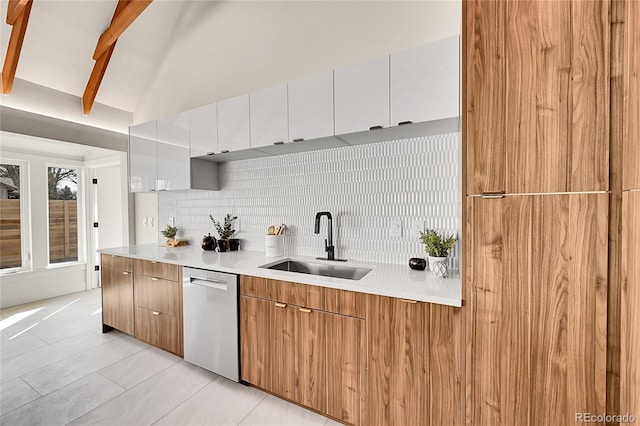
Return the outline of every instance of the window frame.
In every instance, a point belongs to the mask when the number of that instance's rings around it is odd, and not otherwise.
[[[76,196],[77,234],[77,246],[78,256],[77,260],[51,263],[49,219],[49,195],[47,190],[46,195],[46,225],[47,269],[59,268],[86,263],[86,239],[84,209],[84,167],[80,164],[72,162],[45,162],[45,188],[48,188],[49,168],[54,167],[59,168],[72,169],[77,171],[77,192]]]
[[[30,162],[26,160],[21,160],[10,158],[0,157],[0,164],[15,165],[20,167],[20,221],[21,243],[21,266],[9,268],[0,269],[0,276],[24,272],[32,271],[33,267],[32,258],[31,219],[30,202],[31,188],[29,184],[30,169]]]

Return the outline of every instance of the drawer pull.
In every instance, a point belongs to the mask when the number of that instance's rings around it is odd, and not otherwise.
[[[157,316],[161,313],[157,311],[156,311],[152,311],[152,314],[156,316]]]
[[[123,271],[123,275],[128,275],[129,273],[130,272]]]
[[[152,264],[156,264],[159,262],[155,261],[151,261]]]
[[[380,130],[383,129],[383,126],[379,125],[374,125],[376,126],[372,126],[368,129],[372,131],[376,130]]]
[[[299,311],[305,313],[311,313],[312,311],[311,309],[307,308],[299,308]]]
[[[276,302],[275,305],[275,306],[280,308],[284,308],[288,305],[284,303],[280,303]]]
[[[300,142],[304,141],[304,138],[297,138],[292,140],[294,142]]]
[[[416,304],[417,302],[418,301],[405,299],[399,299],[403,302],[412,304]]]
[[[152,277],[151,280],[154,281],[158,281],[158,278]]]

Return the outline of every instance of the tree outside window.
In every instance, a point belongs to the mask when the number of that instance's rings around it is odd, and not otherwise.
[[[58,167],[48,167],[49,225],[49,258],[50,263],[72,262],[78,260],[78,207],[77,202],[78,180],[78,170],[74,169]]]

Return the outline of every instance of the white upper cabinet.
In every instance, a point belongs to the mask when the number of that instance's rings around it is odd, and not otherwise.
[[[194,109],[188,112],[189,118],[190,142],[190,153],[191,157],[197,157],[219,152],[218,146],[217,127],[217,104],[210,104]]]
[[[157,120],[157,161],[158,175],[156,188],[158,191],[173,190],[182,190],[190,188],[190,164],[189,141],[189,118],[188,113],[181,113]]]
[[[157,154],[156,131],[156,121],[152,121],[129,127],[129,172],[130,192],[144,192],[155,191],[156,187],[157,173]]]
[[[335,70],[334,76],[335,94],[335,134],[340,135],[377,128],[389,126],[389,109],[390,105],[389,86],[389,55]]]
[[[401,123],[411,122],[416,123],[460,116],[460,92],[459,88],[460,80],[460,36],[453,36],[415,48],[390,55],[391,65],[390,81],[391,85],[391,125],[395,126]]]
[[[334,104],[333,71],[328,71],[288,83],[288,93],[289,141],[297,141],[328,137],[334,135]]]
[[[269,146],[276,144],[281,144],[288,141],[287,87],[286,83],[250,93],[250,124],[251,148],[255,148]]]
[[[250,149],[250,115],[249,94],[245,94],[237,97],[218,102],[217,106],[218,118],[218,147],[221,153],[249,149]]]

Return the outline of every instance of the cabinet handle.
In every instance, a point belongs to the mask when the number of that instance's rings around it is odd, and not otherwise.
[[[375,125],[377,126],[372,126],[368,129],[371,130],[379,130],[384,128],[384,127],[380,125]]]
[[[152,314],[155,316],[157,316],[161,313],[157,311],[156,311],[152,311]]]
[[[215,152],[207,152],[206,155],[215,155]]]
[[[159,262],[155,261],[151,261],[152,264],[156,264]]]
[[[413,122],[411,121],[403,121],[398,123],[398,126],[409,125],[409,124],[413,124]]]
[[[417,302],[418,301],[405,299],[399,299],[403,302],[412,304],[416,304]]]
[[[277,141],[272,143],[274,144],[272,145],[281,145],[285,143],[282,141]]]
[[[221,150],[221,153],[227,153],[230,151],[228,150]]]
[[[152,277],[151,280],[154,281],[158,281],[158,278],[154,277]]]
[[[284,308],[288,305],[284,303],[280,303],[276,302],[275,305],[275,306],[280,308]]]
[[[123,271],[123,275],[128,275],[129,273],[130,272]]]
[[[483,192],[481,195],[482,198],[492,199],[499,198],[503,198],[504,196],[504,192],[502,191],[498,191],[494,192]]]
[[[299,311],[305,313],[311,313],[312,311],[311,309],[307,308],[299,308]]]
[[[294,142],[300,142],[304,141],[304,138],[297,138],[292,140]]]

